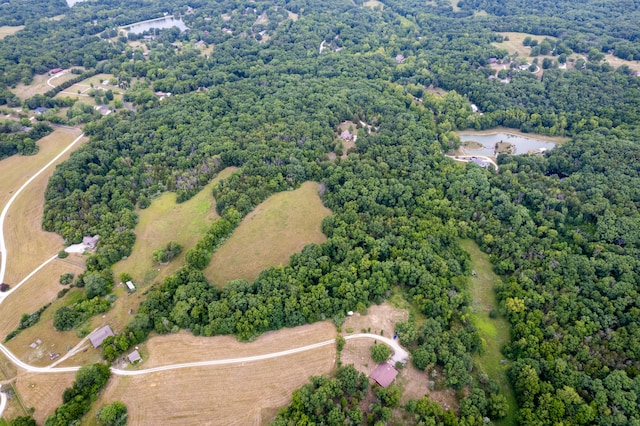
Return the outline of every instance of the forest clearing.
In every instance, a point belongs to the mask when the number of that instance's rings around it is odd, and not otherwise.
[[[24,28],[26,26],[22,25],[18,25],[20,26],[0,26],[0,40],[2,40],[6,37],[10,35],[13,35]]]
[[[463,240],[459,243],[471,256],[472,267],[475,274],[469,279],[472,298],[472,306],[474,311],[473,320],[484,342],[484,353],[475,357],[482,371],[492,379],[500,383],[502,391],[507,398],[509,406],[506,417],[499,422],[500,425],[512,425],[516,422],[517,404],[507,377],[508,364],[503,362],[504,357],[501,352],[502,346],[509,342],[510,328],[508,321],[499,312],[498,302],[496,297],[494,284],[501,279],[493,272],[493,268],[489,260],[489,256],[481,251],[476,243],[471,240]]]
[[[33,76],[33,80],[27,85],[20,83],[15,86],[16,87],[10,90],[19,98],[22,100],[26,100],[36,95],[42,95],[60,84],[77,77],[77,75],[72,73],[68,70],[66,70],[51,77],[48,73],[42,74],[37,74]],[[82,67],[73,67],[77,69]]]
[[[136,234],[136,239],[130,256],[114,265],[114,275],[118,278],[122,272],[130,273],[136,285],[143,288],[155,280],[161,281],[163,277],[174,272],[184,264],[184,253],[193,246],[202,236],[213,221],[219,218],[215,208],[216,204],[211,192],[212,187],[238,169],[229,167],[219,172],[215,178],[194,196],[190,199],[182,203],[176,203],[176,193],[166,192],[152,200],[150,205],[145,209],[138,209],[138,222],[134,230]],[[165,265],[160,265],[153,260],[153,251],[165,246],[171,241],[175,241],[183,247],[181,254]]]
[[[327,239],[321,231],[322,219],[330,214],[330,210],[323,206],[318,193],[318,184],[314,182],[305,182],[296,190],[283,192],[272,195],[248,214],[225,243],[215,252],[209,265],[204,272],[212,284],[220,286],[233,279],[243,279],[251,281],[257,277],[262,270],[288,264],[291,255],[300,251],[306,244],[321,243]]]

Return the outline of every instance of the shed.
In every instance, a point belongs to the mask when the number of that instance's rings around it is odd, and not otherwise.
[[[142,360],[142,359],[138,351],[139,350],[135,350],[127,356],[128,359],[131,364],[133,364]]]
[[[126,283],[125,283],[129,290],[130,291],[134,291],[135,289],[135,285],[131,282],[133,281],[126,281]]]
[[[388,387],[393,381],[399,372],[390,364],[385,361],[377,366],[375,370],[371,373],[370,378],[377,382],[380,386],[384,387]]]
[[[99,235],[94,235],[93,237],[87,236],[88,237],[83,237],[82,244],[84,244],[87,248],[91,249],[95,248],[97,244],[99,239]]]
[[[57,74],[63,71],[63,69],[61,68],[54,68],[50,70],[49,73],[50,76]]]
[[[112,329],[108,325],[96,330],[89,335],[89,339],[94,347],[95,348],[99,347],[106,338],[110,336],[114,336]]]
[[[6,283],[2,283],[1,285],[0,283],[0,292],[5,292],[9,290],[10,286],[10,285]]]
[[[353,136],[354,136],[350,131],[346,130],[345,130],[340,134],[340,138],[346,141],[348,141],[353,140]]]

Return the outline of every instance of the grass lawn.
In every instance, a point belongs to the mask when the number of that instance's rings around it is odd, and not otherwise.
[[[217,182],[230,176],[236,169],[232,168],[226,168],[202,190],[188,201],[176,204],[176,194],[168,192],[153,200],[150,206],[143,210],[138,210],[139,221],[135,229],[136,239],[131,256],[127,259],[119,262],[113,268],[117,281],[121,272],[129,272],[138,288],[143,287],[177,270],[184,262],[184,255],[187,250],[194,246],[207,230],[211,223],[219,217],[215,210],[215,200],[211,194],[211,189]],[[151,259],[153,251],[164,247],[171,241],[175,241],[182,245],[183,249],[181,254],[167,265],[159,265]]]
[[[38,75],[33,75],[33,80],[28,86],[21,83],[11,90],[17,97],[24,101],[25,100],[32,97],[37,94],[43,94],[64,82],[72,79],[76,77],[76,74],[73,74],[69,71],[65,71],[50,77],[48,74]],[[82,67],[77,67],[73,67],[82,69]]]
[[[23,29],[24,29],[24,25],[19,25],[21,26],[0,26],[0,40],[1,40],[10,35],[12,35]]]
[[[102,74],[98,74],[81,81],[58,93],[55,97],[68,97],[78,99],[91,105],[95,104],[94,100],[87,94],[92,88],[99,89],[101,88],[104,91],[111,90],[114,94],[114,99],[121,99],[123,90],[116,86],[107,85],[103,85],[103,82],[113,77],[113,74]]]
[[[306,182],[296,191],[281,192],[271,196],[246,216],[232,235],[214,254],[205,274],[214,285],[221,286],[231,280],[241,278],[251,281],[255,279],[261,271],[270,267],[287,264],[291,255],[300,251],[307,244],[324,242],[326,237],[321,231],[321,222],[331,211],[323,206],[318,194],[318,184],[314,182]]]
[[[490,378],[499,382],[509,404],[507,416],[495,424],[506,425],[514,425],[516,420],[517,404],[512,390],[506,376],[507,365],[500,362],[503,358],[500,350],[503,345],[509,341],[509,324],[503,316],[493,319],[488,315],[492,309],[497,309],[497,302],[494,290],[494,283],[500,279],[493,271],[488,255],[482,252],[473,240],[463,240],[460,245],[471,254],[472,267],[476,274],[471,280],[472,305],[474,312],[473,320],[485,344],[485,353],[476,358],[477,364]]]

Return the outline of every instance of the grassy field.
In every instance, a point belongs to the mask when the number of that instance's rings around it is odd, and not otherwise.
[[[43,424],[47,416],[53,413],[58,406],[62,404],[62,394],[65,388],[69,387],[75,378],[75,373],[44,374],[32,373],[21,373],[16,380],[15,386],[26,407],[36,407],[33,416],[38,424]]]
[[[24,29],[24,25],[19,25],[21,26],[0,26],[0,40],[2,40],[6,37],[10,35],[12,35],[23,29]]]
[[[28,189],[21,193],[7,213],[4,227],[6,244],[10,259],[7,266],[5,281],[11,284],[18,282],[26,275],[39,265],[58,251],[63,248],[63,239],[57,234],[43,231],[41,225],[44,206],[44,194],[49,178],[53,173],[55,167],[50,167],[31,183]],[[15,186],[4,189],[8,192],[16,190],[26,179],[42,167],[47,162],[43,161],[34,161],[40,154],[33,158],[15,156],[6,160],[17,159],[14,170],[20,177],[11,176],[7,177]],[[41,160],[58,153],[79,135],[79,130],[56,129],[53,133],[42,139],[38,145],[42,146],[51,143],[57,147],[56,151],[46,153]],[[82,145],[78,143],[57,162],[59,163],[67,159],[73,150]]]
[[[76,75],[66,71],[67,72],[62,72],[52,77],[47,74],[41,75],[35,75],[32,82],[28,85],[25,85],[21,83],[11,90],[16,96],[22,100],[25,100],[37,94],[43,94],[53,88],[46,82],[49,82],[54,87],[64,82],[76,77]],[[82,67],[73,67],[77,69]]]
[[[122,90],[117,87],[117,86],[103,85],[103,82],[113,77],[113,74],[98,74],[81,81],[58,93],[55,97],[68,97],[78,99],[93,104],[93,99],[91,99],[87,93],[93,88],[99,89],[100,88],[105,91],[112,90],[114,94],[114,99],[122,99]]]
[[[477,364],[489,377],[499,382],[509,404],[509,410],[506,418],[496,424],[505,425],[515,425],[517,407],[515,398],[506,376],[507,365],[500,362],[503,358],[500,351],[502,346],[509,341],[509,325],[505,317],[490,318],[489,314],[492,309],[497,309],[497,302],[494,289],[494,283],[500,279],[493,271],[488,255],[480,251],[476,243],[471,240],[463,240],[460,245],[471,254],[472,267],[476,274],[471,279],[472,304],[474,312],[473,320],[485,344],[485,352],[476,358]]]
[[[113,377],[85,419],[85,424],[95,425],[95,412],[100,406],[119,399],[127,405],[130,425],[149,424],[198,424],[255,425],[268,423],[275,417],[278,408],[289,403],[292,391],[306,383],[309,376],[330,373],[335,365],[335,346],[329,345],[318,349],[284,357],[242,364],[193,368],[133,377]],[[251,343],[239,343],[231,335],[206,338],[193,336],[185,332],[170,335],[153,337],[140,349],[143,356],[142,368],[171,363],[197,360],[249,356],[264,353],[271,353],[335,338],[336,334],[335,328],[329,321],[267,333]]]
[[[324,217],[330,214],[330,210],[323,206],[318,194],[318,184],[314,182],[306,182],[296,191],[283,192],[273,195],[247,215],[232,235],[215,253],[205,273],[213,284],[222,286],[230,280],[241,278],[248,280],[254,280],[261,271],[270,267],[287,264],[291,255],[301,250],[307,244],[324,242],[326,237],[321,231],[321,223]]]
[[[138,210],[139,220],[135,229],[136,239],[131,256],[127,259],[117,263],[114,267],[114,271],[117,278],[123,272],[127,272],[132,275],[137,286],[142,287],[175,271],[183,264],[184,254],[189,248],[193,247],[206,231],[210,225],[218,216],[215,210],[215,200],[211,194],[211,189],[217,182],[230,176],[236,169],[230,167],[220,172],[217,177],[202,190],[188,201],[176,204],[176,194],[168,192],[153,200],[150,206],[143,210]],[[165,247],[169,241],[175,241],[183,246],[182,254],[167,265],[159,265],[151,258],[154,250]]]

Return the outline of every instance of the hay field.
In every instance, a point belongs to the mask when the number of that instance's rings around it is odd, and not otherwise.
[[[127,259],[119,262],[113,267],[116,279],[123,272],[131,273],[137,287],[142,287],[175,271],[184,263],[184,255],[188,249],[194,246],[207,230],[211,223],[219,217],[215,210],[215,200],[211,194],[212,187],[220,181],[228,177],[237,169],[230,167],[221,171],[206,187],[193,197],[184,203],[176,204],[176,194],[168,192],[153,200],[150,206],[143,210],[138,210],[139,220],[135,229],[136,239],[131,256]],[[175,241],[183,246],[182,253],[167,265],[159,265],[152,260],[152,254],[154,250],[165,247],[169,241]]]
[[[272,266],[287,265],[291,254],[301,251],[306,244],[324,242],[326,237],[321,231],[321,221],[331,213],[322,203],[318,194],[318,184],[314,182],[305,182],[297,190],[274,194],[248,214],[230,237],[214,254],[205,274],[214,285],[222,286],[230,280],[241,278],[253,281],[261,271]]]
[[[80,134],[80,130],[73,130],[58,128],[52,133],[38,141],[39,151],[35,156],[26,156],[16,155],[0,160],[0,167],[2,170],[2,179],[0,179],[0,207],[3,207],[12,195],[12,192],[18,189],[31,175],[39,170],[60,152]]]
[[[6,37],[10,35],[12,35],[25,28],[24,24],[19,26],[0,26],[0,40],[2,40]]]
[[[293,391],[306,383],[311,375],[327,374],[333,370],[335,363],[335,345],[328,346],[301,353],[262,361],[239,364],[184,369],[131,377],[113,377],[94,405],[93,410],[85,417],[87,424],[95,424],[95,412],[100,406],[120,399],[127,405],[130,425],[154,424],[251,425],[258,425],[271,421],[277,413],[276,409],[289,403]],[[249,343],[240,343],[230,336],[206,338],[192,336],[182,332],[178,334],[152,337],[141,351],[145,359],[140,367],[145,368],[155,365],[196,360],[247,356],[278,351],[335,338],[335,328],[329,321],[268,333]]]
[[[63,239],[57,234],[43,231],[41,226],[44,206],[44,194],[49,179],[55,168],[50,167],[31,183],[27,189],[18,196],[7,213],[4,228],[5,241],[8,254],[8,260],[5,281],[10,284],[16,283],[47,259],[63,248]],[[42,139],[40,143],[41,146],[60,139],[64,148],[78,136],[78,130],[56,129],[53,133]],[[16,172],[20,173],[22,179],[16,182],[18,186],[10,189],[10,191],[15,190],[30,176],[46,164],[33,161],[27,166],[20,162],[21,167],[16,166]],[[55,163],[57,164],[67,159],[73,150],[82,145],[78,143]],[[56,154],[63,148],[59,148]],[[25,157],[19,157],[20,161]]]
[[[69,387],[75,379],[75,373],[62,373],[50,374],[28,373],[21,373],[17,378],[15,386],[26,407],[34,407],[35,409],[33,416],[38,424],[43,424],[47,416],[53,413],[58,406],[62,404],[62,394],[65,388]]]
[[[50,80],[50,82],[54,87],[59,85],[64,82],[76,77],[76,75],[66,70],[52,77],[47,74],[33,76],[33,80],[29,85],[19,84],[14,88],[10,90],[19,98],[23,101],[37,94],[43,94],[53,88],[46,82]],[[83,68],[81,67],[73,67],[76,68]]]

